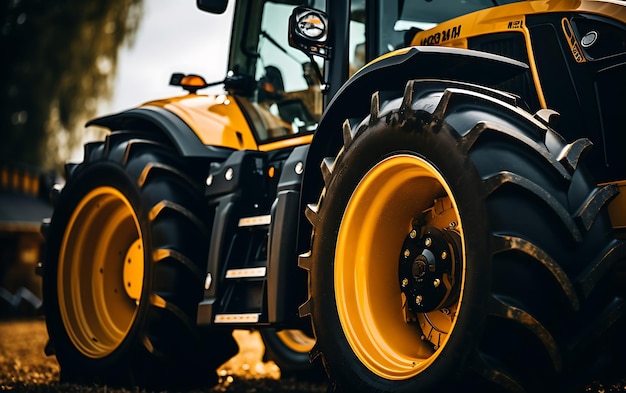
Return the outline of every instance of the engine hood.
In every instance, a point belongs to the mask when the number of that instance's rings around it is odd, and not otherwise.
[[[252,130],[248,123],[242,110],[235,97],[227,95],[203,95],[189,94],[189,95],[147,102],[139,107],[141,108],[160,107],[176,115],[188,125],[205,145],[220,146],[238,150],[245,149],[257,150],[258,146]]]

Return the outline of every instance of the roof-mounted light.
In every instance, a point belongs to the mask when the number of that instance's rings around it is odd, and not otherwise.
[[[192,74],[186,75],[182,73],[173,73],[170,79],[169,84],[175,86],[180,86],[191,94],[196,94],[197,90],[210,86],[210,84],[207,84],[204,78],[198,75]]]

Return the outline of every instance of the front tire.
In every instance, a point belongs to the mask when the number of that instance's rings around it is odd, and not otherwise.
[[[558,134],[517,106],[515,97],[477,86],[443,81],[411,81],[403,94],[374,93],[371,114],[361,121],[346,120],[343,131],[344,145],[337,157],[325,159],[321,164],[325,187],[317,204],[309,205],[307,215],[314,227],[311,252],[302,256],[299,264],[310,272],[310,299],[300,308],[303,315],[311,314],[317,345],[335,390],[372,392],[461,391],[476,383],[483,390],[495,387],[510,391],[540,391],[547,388],[574,367],[592,341],[588,332],[605,332],[622,313],[623,303],[609,289],[608,278],[615,261],[625,256],[622,242],[612,237],[605,204],[618,192],[613,185],[597,189],[578,160],[588,144],[585,139],[567,145]],[[589,273],[601,265],[604,274]]]
[[[86,145],[84,163],[69,169],[67,182],[59,197],[50,223],[46,224],[47,246],[44,264],[43,283],[47,327],[61,370],[61,381],[158,388],[213,385],[217,380],[214,370],[238,350],[230,331],[217,331],[201,335],[195,323],[197,305],[202,296],[203,274],[207,258],[212,214],[196,184],[203,184],[199,166],[180,158],[166,143],[140,132],[114,132],[103,142]]]

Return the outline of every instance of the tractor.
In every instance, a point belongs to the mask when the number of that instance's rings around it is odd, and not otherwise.
[[[237,352],[233,329],[260,331],[268,358],[277,362],[283,374],[307,378],[322,374],[331,391],[392,392],[461,391],[570,391],[596,375],[624,369],[626,248],[626,137],[621,112],[626,106],[626,2],[613,0],[488,1],[484,0],[196,0],[199,10],[216,14],[233,12],[227,75],[220,81],[207,81],[197,74],[173,73],[169,83],[184,90],[181,96],[157,100],[91,120],[87,125],[109,129],[106,139],[85,144],[83,162],[65,165],[65,182],[52,189],[53,214],[41,224],[46,243],[42,264],[44,310],[49,339],[45,352],[57,356],[62,381],[177,389],[216,383],[215,369]],[[221,94],[201,94],[201,89],[222,84]]]

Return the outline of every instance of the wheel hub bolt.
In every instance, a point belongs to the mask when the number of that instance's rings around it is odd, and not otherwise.
[[[406,238],[399,253],[398,275],[396,276],[398,289],[405,295],[407,301],[405,305],[407,309],[416,314],[431,312],[451,305],[456,300],[458,284],[456,272],[458,271],[457,264],[458,259],[455,247],[459,247],[457,234],[446,229],[428,226],[423,228],[410,229],[406,234]]]

